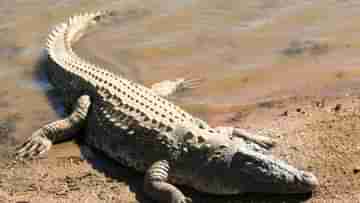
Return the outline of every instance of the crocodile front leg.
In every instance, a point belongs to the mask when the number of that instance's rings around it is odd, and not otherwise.
[[[255,143],[266,149],[269,149],[275,146],[276,144],[276,142],[272,139],[267,137],[254,134],[253,134],[249,132],[244,129],[239,128],[235,127],[222,126],[214,128],[219,131],[226,136],[237,137],[242,138],[244,139]]]
[[[175,80],[166,80],[156,83],[151,86],[151,89],[158,95],[166,98],[171,96],[175,94],[176,93],[189,89],[192,89],[198,87],[201,81],[201,79],[200,78],[188,79],[183,78],[179,78]]]
[[[65,140],[73,137],[75,133],[79,131],[84,124],[86,119],[91,102],[89,96],[85,95],[78,99],[73,111],[71,115],[61,120],[56,121],[46,125],[34,132],[31,137],[28,138],[18,149],[15,154],[17,158],[34,158],[43,154],[48,151],[51,147],[53,143]]]
[[[185,196],[178,188],[171,184],[167,182],[168,178],[168,175],[170,168],[168,161],[163,160],[153,163],[152,165],[147,171],[145,175],[144,184],[144,189],[145,193],[155,200],[166,203],[188,203],[192,202],[190,198],[185,197]]]

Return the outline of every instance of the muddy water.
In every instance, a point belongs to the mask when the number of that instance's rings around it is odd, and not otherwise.
[[[82,56],[127,77],[147,85],[166,79],[174,79],[178,77],[199,77],[205,79],[198,89],[183,94],[177,98],[177,102],[191,111],[199,115],[215,106],[222,108],[261,101],[271,98],[304,94],[328,94],[343,93],[356,88],[360,82],[360,56],[360,35],[359,14],[360,4],[355,1],[346,1],[246,0],[230,0],[225,2],[218,0],[188,0],[165,2],[160,0],[136,1],[109,1],[105,4],[101,1],[35,0],[19,1],[2,0],[0,4],[0,130],[0,155],[5,157],[9,147],[22,140],[43,124],[61,117],[61,104],[38,67],[44,67],[41,62],[46,35],[54,24],[77,12],[111,8],[117,10],[118,16],[91,29],[88,33],[74,48]]]

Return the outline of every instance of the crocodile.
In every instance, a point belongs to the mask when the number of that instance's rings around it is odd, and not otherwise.
[[[108,156],[117,162],[144,174],[144,193],[155,201],[177,203],[191,202],[191,199],[185,196],[177,186],[184,185],[191,187],[200,192],[218,195],[232,195],[256,192],[265,193],[287,194],[292,193],[311,193],[319,184],[315,175],[310,172],[301,170],[274,156],[270,153],[270,149],[276,144],[274,140],[266,136],[251,133],[239,127],[227,126],[212,127],[205,121],[192,115],[170,101],[169,97],[180,91],[196,87],[201,82],[196,78],[181,78],[173,80],[160,81],[151,86],[147,87],[105,69],[80,57],[72,50],[72,45],[81,38],[88,27],[116,14],[111,11],[98,11],[75,15],[64,22],[56,26],[49,35],[47,41],[46,52],[49,59],[54,65],[46,67],[50,83],[60,92],[64,99],[64,106],[72,110],[65,118],[52,122],[33,132],[31,136],[16,150],[15,154],[17,159],[32,159],[46,154],[53,144],[79,136],[83,136],[86,144],[102,151]],[[84,133],[78,133],[82,128]]]

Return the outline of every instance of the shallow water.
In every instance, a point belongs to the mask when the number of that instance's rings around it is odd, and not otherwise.
[[[359,3],[355,1],[341,1],[251,0],[208,1],[188,0],[165,2],[160,0],[138,1],[107,1],[106,5],[102,1],[36,0],[19,1],[2,0],[0,4],[0,81],[0,124],[8,125],[10,130],[2,130],[1,136],[7,135],[0,144],[3,150],[28,136],[37,128],[48,122],[60,118],[62,109],[59,100],[50,101],[48,96],[52,94],[52,88],[37,71],[47,35],[51,27],[75,13],[111,8],[117,10],[118,16],[91,29],[86,36],[75,45],[75,50],[82,56],[115,72],[147,85],[166,79],[174,79],[178,77],[200,77],[205,79],[199,88],[183,94],[176,99],[178,103],[198,115],[214,106],[226,108],[230,106],[256,102],[278,97],[309,94],[334,94],[354,88],[360,83],[360,59],[358,55],[360,47]]]

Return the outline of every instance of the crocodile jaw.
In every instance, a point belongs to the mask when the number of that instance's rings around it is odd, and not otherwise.
[[[312,174],[308,172],[300,170],[280,160],[276,159],[272,155],[267,155],[244,148],[237,149],[227,149],[222,151],[222,153],[217,152],[217,154],[200,165],[196,173],[193,184],[195,188],[203,192],[221,195],[229,195],[247,193],[263,193],[286,194],[299,194],[312,192],[319,184],[317,178]]]

